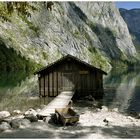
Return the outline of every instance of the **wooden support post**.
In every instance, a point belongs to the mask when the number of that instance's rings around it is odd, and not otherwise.
[[[61,77],[60,75],[61,83],[61,91],[63,91],[63,73],[61,71]]]
[[[42,78],[38,77],[39,81],[39,98],[41,95],[41,79]]]
[[[50,91],[49,88],[50,90],[49,84],[50,80],[49,82],[49,73],[48,75],[48,96],[50,96]]]
[[[58,96],[58,72],[56,72],[56,90]]]
[[[45,75],[44,77],[44,98],[45,96]]]
[[[54,72],[52,72],[52,94],[54,97]]]

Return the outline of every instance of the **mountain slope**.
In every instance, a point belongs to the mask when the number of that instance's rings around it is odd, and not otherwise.
[[[119,10],[121,15],[126,23],[130,32],[132,36],[133,41],[135,45],[139,52],[140,52],[140,25],[139,27],[140,23],[140,9],[133,9],[129,10],[120,8]]]
[[[135,59],[136,51],[131,39],[127,26],[120,15],[119,11],[116,8],[114,3],[110,2],[53,2],[52,6],[48,8],[48,2],[43,2],[31,3],[30,4],[35,6],[38,10],[34,12],[31,11],[31,17],[23,18],[15,12],[10,17],[11,22],[6,22],[0,21],[0,36],[7,47],[11,47],[22,55],[38,63],[45,65],[59,58],[64,54],[69,53],[80,58],[85,61],[91,63],[97,67],[102,69],[106,71],[110,69],[111,67],[109,63],[113,60],[128,61],[132,61],[132,59]],[[3,3],[0,3],[1,4],[3,7]]]

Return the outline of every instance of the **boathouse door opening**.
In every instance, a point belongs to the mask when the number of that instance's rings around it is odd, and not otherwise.
[[[63,72],[62,80],[63,78],[62,83],[62,91],[73,91],[74,89],[74,80],[73,82],[74,78],[72,72],[65,72],[64,74]]]

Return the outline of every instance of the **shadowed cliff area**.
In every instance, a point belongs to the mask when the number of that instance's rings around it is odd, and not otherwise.
[[[0,66],[0,71],[6,71],[4,72],[15,71],[20,71],[18,70],[27,71],[34,71],[32,70],[36,69],[37,65],[35,62],[28,60],[23,56],[22,57],[20,53],[16,54],[18,53],[12,48],[7,48],[6,44],[3,42],[1,38],[0,39],[0,64],[1,68]]]
[[[132,37],[133,42],[136,48],[138,53],[140,54],[140,25],[139,27],[140,23],[140,9],[133,9],[129,10],[121,8],[119,10],[121,15],[126,23],[128,27],[130,33]],[[139,54],[138,56],[140,56]]]

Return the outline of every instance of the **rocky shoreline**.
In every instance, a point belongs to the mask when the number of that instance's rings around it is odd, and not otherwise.
[[[59,124],[49,123],[50,119],[50,117],[43,117],[42,115],[42,118],[38,117],[38,112],[42,109],[33,110],[35,109],[30,109],[25,112],[24,113],[19,110],[14,110],[11,114],[7,111],[1,111],[0,114],[0,137],[3,138],[35,138],[33,137],[40,138],[140,138],[139,130],[140,128],[140,118],[138,114],[134,117],[128,115],[120,114],[117,108],[115,108],[111,110],[106,107],[107,106],[103,106],[100,108],[94,106],[96,105],[92,103],[88,106],[81,106],[84,104],[84,100],[79,107],[76,103],[73,107],[76,112],[80,115],[80,119],[78,123],[74,125],[68,126],[63,126]]]
[[[38,120],[37,115],[37,111],[41,110],[39,109],[40,110],[29,109],[28,111],[24,112],[24,113],[19,110],[15,110],[11,113],[7,111],[1,111],[0,114],[0,132],[11,129],[15,129],[30,126],[28,125],[32,122],[37,122]]]

